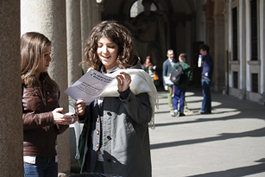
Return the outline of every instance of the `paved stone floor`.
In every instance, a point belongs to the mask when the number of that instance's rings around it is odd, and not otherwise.
[[[241,100],[237,98],[219,93],[212,92],[212,105],[213,109],[212,114],[204,115],[199,114],[202,100],[201,89],[189,89],[186,93],[186,98],[189,109],[195,112],[194,114],[182,117],[170,117],[167,101],[167,93],[163,91],[159,91],[159,109],[156,110],[156,118],[155,116],[156,128],[150,131],[151,151],[153,173],[153,177],[239,177],[243,176],[260,177],[265,177],[265,107],[256,103],[245,100]]]

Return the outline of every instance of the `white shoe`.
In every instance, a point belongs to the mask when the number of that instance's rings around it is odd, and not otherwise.
[[[185,115],[190,115],[194,113],[194,112],[190,110],[187,110],[185,111],[184,112]]]
[[[172,110],[171,109],[170,114],[173,118],[174,116],[174,111]]]
[[[177,116],[178,116],[178,110],[174,110],[174,117]]]

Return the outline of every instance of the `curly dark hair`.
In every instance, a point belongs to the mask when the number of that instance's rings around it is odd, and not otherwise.
[[[135,65],[138,61],[137,54],[134,48],[132,39],[131,34],[127,28],[120,24],[114,21],[103,21],[97,25],[93,28],[87,41],[86,44],[84,51],[84,56],[85,60],[84,62],[88,65],[86,66],[91,67],[96,70],[99,70],[99,68],[102,64],[97,54],[97,47],[98,47],[97,43],[100,38],[103,37],[109,38],[111,41],[118,45],[119,49],[118,48],[117,67],[122,69],[131,67],[131,66]]]

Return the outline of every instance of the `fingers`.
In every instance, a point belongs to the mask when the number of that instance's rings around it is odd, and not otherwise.
[[[130,75],[126,73],[125,75],[125,79],[129,81],[131,81],[131,76]]]
[[[81,116],[82,115],[85,113],[86,103],[85,104],[83,100],[77,100],[74,106],[74,108],[77,114],[78,112]]]
[[[77,122],[79,118],[78,117],[76,114],[72,114],[71,117],[71,123],[69,124],[72,124],[76,122],[76,120]]]
[[[68,114],[64,114],[62,119],[60,120],[62,120],[62,124],[68,124],[68,125],[72,123],[73,121],[74,123],[74,116],[73,118],[72,114],[66,113]]]
[[[80,99],[79,99],[74,103],[76,104],[80,104],[84,102],[84,100]]]
[[[53,112],[59,113],[63,113],[64,112],[63,108],[57,108],[53,110],[55,111]]]
[[[121,84],[122,83],[122,79],[123,79],[122,75],[117,75],[116,78],[118,82],[118,84]]]
[[[79,120],[78,116],[75,114],[69,113],[63,114],[57,113],[53,116],[55,116],[54,119],[54,120],[56,124],[67,125],[72,124]]]
[[[78,115],[74,114],[75,115],[74,120],[74,122],[72,123],[74,123],[79,120],[79,119]]]
[[[63,114],[59,112],[55,112],[58,110],[55,110],[51,113],[53,113],[54,121],[56,124],[69,125],[69,120],[67,120]]]
[[[118,82],[118,90],[121,91],[126,91],[124,90],[128,89],[129,86],[131,82],[131,76],[125,72],[120,72],[120,74],[116,76],[116,78]]]
[[[70,113],[63,114],[63,108],[57,108],[52,111],[54,121],[56,124],[67,125],[72,124],[79,120],[79,118],[76,114]],[[83,104],[85,104],[84,102]]]
[[[120,72],[120,74],[116,76],[116,77],[118,81],[119,82],[123,83],[124,82],[129,82],[130,84],[131,80],[131,76],[125,72]]]
[[[121,75],[127,76],[125,75],[131,76],[127,73],[125,72],[120,72],[120,76]]]
[[[77,100],[74,105],[75,109],[81,107],[85,105],[84,101],[80,99],[81,100]]]
[[[66,113],[63,118],[64,121],[68,123],[66,124],[72,124],[79,120],[78,116],[75,114],[70,113]]]

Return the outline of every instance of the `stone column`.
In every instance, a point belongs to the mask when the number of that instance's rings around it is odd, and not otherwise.
[[[206,36],[205,35],[206,40],[205,42],[210,48],[210,54],[213,58],[214,56],[214,29],[215,31],[214,26],[213,12],[214,10],[214,2],[211,0],[207,0],[206,9],[206,34],[205,32]],[[215,85],[215,78],[213,78],[212,81],[212,86]]]
[[[68,83],[69,87],[71,85],[79,79],[82,75],[82,65],[78,65],[81,63],[82,59],[81,40],[81,30],[80,5],[80,1],[70,0],[66,2],[66,8],[67,30],[67,50],[68,72]],[[70,126],[70,140],[71,146],[69,147],[73,146],[74,148],[71,149],[71,157],[70,155],[71,161],[71,167],[74,168],[74,166],[78,166],[78,162],[75,158],[76,151],[78,150],[76,146],[75,146],[78,142],[80,134],[82,130],[78,122],[77,122],[73,125],[75,126]],[[73,105],[74,105],[75,101],[75,100],[70,97],[69,98],[69,112],[75,112]],[[75,132],[80,132],[76,134]]]
[[[68,74],[68,83],[69,87],[71,85],[82,76],[82,69],[79,65],[79,64],[82,60],[81,37],[81,31],[80,10],[80,1],[66,1],[66,9],[67,29],[67,54]]]
[[[101,21],[102,17],[102,12],[104,9],[103,4],[99,3],[101,4],[97,4],[96,2],[97,10],[97,23],[99,23]]]
[[[215,82],[214,84],[216,92],[217,91],[221,91],[225,89],[225,42],[224,35],[225,37],[224,18],[224,13],[223,15],[224,9],[224,5],[225,5],[223,1],[215,0],[214,5],[214,48],[212,47],[214,51],[213,59],[214,61],[214,69],[213,74]]]
[[[99,8],[96,2],[97,1],[92,1],[92,5],[93,11],[92,10],[93,16],[93,27],[97,25],[101,20],[99,20],[98,14]]]
[[[226,59],[225,64],[225,79],[226,77],[225,84],[225,88],[226,86],[225,92],[222,92],[228,94],[229,96],[229,80],[230,68],[229,63],[231,50],[230,52],[229,47],[229,27],[230,25],[229,20],[230,12],[229,7],[230,9],[229,4],[229,2],[228,1],[225,5],[224,19],[225,23],[224,22],[225,33],[224,37],[225,41],[225,44],[224,44],[226,56],[225,59]]]
[[[22,34],[29,31],[34,31],[42,33],[48,37],[52,42],[52,53],[51,55],[52,61],[48,71],[52,79],[53,79],[57,82],[59,86],[61,91],[60,102],[60,106],[63,107],[65,112],[68,112],[68,96],[62,92],[68,87],[67,74],[67,62],[66,39],[66,2],[63,0],[36,0],[32,1],[26,0],[21,0],[21,30]],[[59,172],[68,173],[70,172],[70,146],[69,129],[62,134],[58,136],[57,148],[59,163]]]
[[[88,1],[88,28],[89,34],[90,32],[94,26],[93,22],[92,18],[93,20],[93,1]]]
[[[260,3],[260,55],[261,65],[260,84],[260,91],[262,98],[261,97],[258,104],[265,105],[265,84],[264,80],[265,76],[265,43],[265,14],[263,9],[265,8],[265,0],[261,0]]]
[[[206,9],[206,44],[209,45],[209,46],[212,50],[214,46],[214,20],[213,18],[214,14],[213,10],[214,12],[214,2],[211,0],[207,0]],[[214,50],[210,51],[213,52],[213,51]],[[213,54],[212,52],[211,54]]]
[[[192,57],[193,57],[191,49],[192,44],[191,40],[192,42],[192,26],[191,21],[185,21],[185,25],[186,39],[185,37],[186,43],[185,50],[183,50],[187,52],[186,53],[190,58],[189,62],[190,66],[193,66],[193,62]],[[175,57],[177,58],[178,56],[176,55]]]
[[[10,0],[8,1],[1,1],[0,20],[1,18],[0,33],[0,95],[0,113],[1,117],[0,122],[0,174],[1,177],[6,177],[10,176],[15,177],[20,177],[24,175],[23,168],[23,132],[22,117],[21,100],[20,57],[20,3],[15,0]]]
[[[238,49],[239,65],[239,78],[238,78],[240,82],[239,81],[239,86],[240,92],[239,97],[240,99],[244,99],[246,96],[246,76],[247,78],[246,71],[247,64],[246,49],[248,48],[246,44],[246,30],[245,25],[246,27],[246,22],[245,9],[246,9],[245,5],[245,1],[239,1],[238,12],[239,10],[237,21],[238,19],[238,31],[239,35],[238,42]]]
[[[80,3],[81,19],[81,44],[82,56],[82,60],[84,60],[84,51],[85,45],[89,35],[90,31],[88,29],[88,24],[91,19],[88,19],[88,5],[89,1],[87,0],[81,0]],[[85,73],[87,69],[88,69],[86,65],[87,64],[83,64],[82,66]]]
[[[265,11],[264,13],[265,5],[265,0],[261,0],[260,3],[260,52],[261,68],[261,73],[260,77],[261,85],[261,89],[260,89],[262,94],[264,95],[264,100],[265,98],[265,80],[264,82],[265,74]]]

